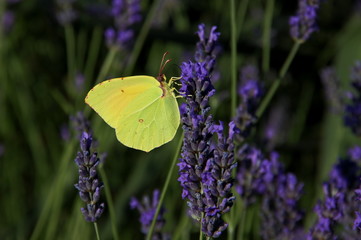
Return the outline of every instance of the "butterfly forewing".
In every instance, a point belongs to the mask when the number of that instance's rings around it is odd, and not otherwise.
[[[159,88],[160,84],[154,77],[146,76],[131,76],[133,77],[117,78],[105,81],[97,85],[90,91],[84,101],[97,112],[105,121],[109,125],[114,128],[118,127],[119,118],[124,110],[131,108],[135,111],[147,104],[146,101],[143,105],[134,105],[134,100],[140,96],[145,95],[151,95],[146,99],[153,101],[161,96],[162,92],[160,88]],[[148,91],[151,89],[159,89],[158,92]]]

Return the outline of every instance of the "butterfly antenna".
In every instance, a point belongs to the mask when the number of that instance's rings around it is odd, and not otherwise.
[[[164,60],[166,56],[167,54],[168,56],[168,52],[165,52],[163,55],[162,60],[160,66],[159,72],[159,76],[161,76],[165,67],[167,63],[171,61],[171,59],[167,59],[164,63]]]

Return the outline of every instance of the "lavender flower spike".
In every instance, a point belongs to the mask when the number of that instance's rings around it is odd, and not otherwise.
[[[310,37],[312,33],[318,29],[316,22],[318,7],[319,9],[319,0],[299,0],[299,4],[297,12],[295,16],[290,17],[289,21],[290,29],[290,34],[292,38],[296,41],[304,42]]]
[[[96,152],[92,153],[91,150],[92,142],[93,140],[91,135],[86,132],[85,131],[82,135],[80,142],[81,151],[78,152],[75,162],[79,168],[79,180],[77,184],[75,184],[75,188],[79,190],[79,194],[81,199],[86,203],[86,207],[81,209],[86,221],[95,222],[99,219],[102,214],[104,210],[104,203],[99,203],[101,189],[103,188],[103,184],[98,178],[96,169],[100,161],[98,157]]]
[[[219,125],[214,125],[213,128],[218,137],[218,143],[215,147],[214,152],[214,157],[208,160],[206,168],[202,178],[205,200],[205,214],[202,223],[202,230],[207,236],[215,238],[219,236],[227,228],[228,224],[223,221],[222,215],[228,212],[232,206],[235,198],[231,192],[234,180],[232,177],[232,169],[236,167],[237,165],[234,158],[234,135],[239,133],[233,121],[229,123],[229,128],[228,137],[224,135],[223,130],[224,127],[222,121]]]
[[[261,234],[264,239],[294,239],[301,229],[300,222],[302,218],[303,214],[298,207],[298,203],[302,194],[303,184],[298,181],[295,175],[289,173],[285,173],[283,165],[278,160],[278,153],[272,152],[269,160],[264,161],[264,172],[263,180],[266,188],[262,203],[262,229]]]
[[[152,192],[154,193],[153,194],[152,201],[150,200],[149,196],[144,196],[142,202],[140,202],[135,198],[133,197],[130,202],[130,207],[133,209],[138,209],[140,216],[139,220],[142,226],[141,229],[142,233],[146,235],[148,232],[152,222],[157,206],[159,202],[159,190],[157,189]],[[157,218],[154,231],[152,238],[154,240],[163,240],[168,239],[168,235],[163,233],[162,232],[163,228],[165,224],[164,214],[166,210],[162,207],[157,217]]]
[[[108,47],[115,47],[119,48],[123,50],[126,49],[131,42],[133,38],[134,32],[131,28],[132,25],[140,21],[141,21],[141,17],[140,12],[141,9],[140,4],[140,0],[112,0],[112,6],[110,10],[110,14],[114,20],[114,24],[115,28],[111,27],[107,28],[104,33],[105,39]]]
[[[195,55],[194,57],[196,62],[200,62],[198,63],[204,62],[207,70],[210,74],[213,71],[215,63],[216,56],[216,52],[215,50],[220,33],[216,31],[217,27],[215,26],[212,27],[208,36],[206,36],[205,31],[205,25],[201,23],[198,27],[197,35],[198,34],[200,40],[197,42],[197,46]]]
[[[70,23],[74,21],[77,17],[77,14],[73,7],[73,5],[76,0],[58,0],[56,1],[59,9],[56,15],[57,15],[57,19],[58,21],[61,25],[65,25]]]
[[[184,137],[179,166],[179,172],[180,176],[178,180],[183,188],[182,199],[188,198],[189,213],[192,217],[199,221],[204,210],[202,183],[203,174],[206,170],[207,161],[213,157],[213,152],[211,149],[211,139],[213,135],[211,128],[213,124],[213,118],[208,113],[210,109],[209,104],[209,98],[213,95],[215,91],[212,85],[204,63],[198,63],[188,62],[181,65],[182,73],[182,91],[186,100],[186,104],[181,105],[180,109],[183,125]]]
[[[357,61],[354,65],[351,71],[351,82],[354,89],[354,93],[350,93],[350,103],[346,105],[345,109],[345,113],[344,120],[345,125],[349,127],[355,135],[360,136],[361,136],[361,61]]]
[[[239,142],[243,141],[249,134],[250,129],[255,122],[256,118],[255,114],[259,103],[263,94],[263,89],[261,84],[259,80],[259,75],[257,66],[251,65],[245,65],[241,70],[240,88],[238,90],[239,95],[241,96],[242,100],[236,111],[235,123],[241,132],[238,137]]]

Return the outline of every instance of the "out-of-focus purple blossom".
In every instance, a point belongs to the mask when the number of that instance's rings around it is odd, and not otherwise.
[[[86,221],[95,222],[99,219],[103,212],[105,207],[104,203],[99,203],[101,190],[103,188],[103,184],[98,178],[97,171],[97,167],[100,162],[97,153],[91,151],[93,139],[92,140],[92,135],[86,132],[83,132],[80,142],[80,147],[81,149],[78,153],[75,162],[79,168],[79,179],[77,184],[75,184],[75,188],[79,190],[79,195],[82,200],[86,203],[86,207],[80,209],[82,212]]]
[[[353,67],[351,72],[351,76],[350,77],[353,85],[357,90],[361,90],[361,61],[356,61]]]
[[[256,118],[255,113],[262,96],[263,96],[263,89],[259,81],[258,70],[256,66],[252,65],[247,65],[241,69],[240,88],[239,86],[238,92],[241,97],[241,102],[237,109],[236,113],[235,122],[237,126],[241,132],[239,136],[240,137],[239,141],[241,141],[248,136],[250,130],[252,125],[256,122]]]
[[[348,152],[349,157],[350,155],[351,160],[357,162],[355,163],[361,164],[361,147],[359,146],[355,146],[351,148],[350,148]]]
[[[198,30],[197,32],[199,39],[198,43],[197,41],[197,46],[194,58],[196,62],[202,63],[204,62],[205,63],[205,67],[209,73],[213,72],[216,56],[217,58],[217,53],[216,49],[220,33],[216,31],[218,27],[214,26],[213,25],[209,33],[210,34],[206,34],[205,24],[201,24],[199,25],[198,26]]]
[[[4,32],[10,32],[14,23],[15,19],[14,13],[11,11],[7,10],[6,12],[5,10],[1,18],[1,24]]]
[[[182,3],[184,3],[180,0],[166,0],[168,1],[163,1],[159,2],[159,9],[162,9],[162,14],[158,14],[155,16],[153,21],[152,24],[155,28],[161,29],[168,24],[170,19],[172,19],[173,15],[177,12],[178,9],[182,7]]]
[[[355,218],[353,229],[357,231],[359,234],[361,231],[361,214],[360,212],[356,212],[356,220]]]
[[[263,154],[260,150],[254,147],[247,145],[243,145],[243,147],[238,151],[237,155],[240,160],[238,166],[236,181],[236,190],[246,205],[252,204],[255,200],[258,195],[264,194],[266,187],[263,179],[265,172],[265,167],[266,159]]]
[[[112,0],[112,6],[110,10],[110,14],[114,20],[114,27],[110,27],[105,30],[104,34],[106,42],[109,47],[115,47],[119,48],[123,50],[127,49],[131,43],[134,35],[134,31],[131,28],[133,24],[140,22],[142,18],[140,13],[141,9],[140,0]]]
[[[61,25],[65,25],[70,23],[74,21],[77,17],[77,13],[74,9],[74,6],[73,6],[76,1],[77,0],[56,0],[58,8],[56,16],[58,21]]]
[[[357,0],[355,4],[355,9],[358,14],[361,14],[361,0]]]
[[[299,0],[298,8],[297,12],[295,16],[291,16],[289,20],[290,30],[290,34],[292,38],[296,41],[304,42],[310,37],[312,33],[319,29],[316,22],[317,14],[319,7],[319,0]]]
[[[238,92],[242,99],[242,101],[247,102],[248,105],[252,105],[249,107],[255,107],[255,106],[254,102],[256,102],[261,98],[263,93],[263,89],[261,87],[259,81],[259,73],[258,68],[254,65],[245,65],[241,70],[240,82],[240,86],[238,90]]]
[[[344,121],[345,125],[351,129],[353,133],[357,135],[357,136],[361,136],[361,61],[357,61],[354,65],[351,71],[351,83],[354,89],[354,93],[349,93],[349,97],[350,103],[345,106],[345,110]]]
[[[14,4],[19,2],[22,0],[7,0],[7,3],[10,4]]]
[[[144,196],[141,202],[134,197],[131,198],[130,205],[131,209],[136,209],[140,212],[140,216],[139,220],[141,224],[141,229],[142,233],[146,235],[148,232],[150,227],[159,202],[159,190],[155,189],[151,200],[149,196]],[[165,224],[165,217],[164,219],[165,208],[161,207],[159,214],[158,214],[154,230],[152,237],[152,240],[163,240],[170,239],[168,234],[163,233],[163,228]]]
[[[351,153],[348,157],[340,159],[337,164],[335,164],[330,173],[329,180],[323,184],[324,199],[318,202],[315,208],[318,218],[311,230],[307,239],[359,239],[356,232],[352,231],[353,222],[355,218],[355,212],[361,209],[355,200],[354,190],[360,185],[360,167],[357,161],[353,160]],[[350,153],[357,148],[349,149],[349,153]],[[338,226],[341,226],[341,230],[337,232]]]
[[[76,132],[77,137],[80,139],[81,139],[83,132],[86,132],[92,135],[92,129],[91,129],[89,121],[86,118],[82,112],[77,112],[76,115],[72,116],[74,115],[70,116],[71,125]]]
[[[340,113],[342,110],[342,101],[341,103],[342,96],[340,90],[340,81],[338,77],[337,76],[335,69],[332,67],[327,67],[322,70],[320,74],[322,83],[323,83],[324,91],[329,108],[332,112],[336,113]]]
[[[75,87],[77,91],[82,92],[84,89],[85,76],[82,73],[78,72],[75,77],[74,81]]]
[[[324,200],[318,202],[315,208],[315,211],[318,217],[316,224],[312,227],[308,237],[309,240],[318,239],[337,239],[337,236],[335,235],[334,228],[337,221],[343,217],[343,207],[345,197],[344,193],[334,188],[330,183],[324,183],[323,188],[324,196]]]
[[[261,233],[262,239],[295,239],[296,236],[302,235],[301,227],[300,223],[304,213],[299,209],[298,203],[302,194],[303,184],[298,182],[295,175],[285,172],[283,164],[278,161],[279,155],[273,151],[267,159],[260,150],[255,147],[244,145],[237,154],[240,158],[237,173],[236,191],[239,193],[246,207],[255,202],[256,198],[262,198],[261,221]]]
[[[273,151],[270,156],[270,160],[266,160],[264,163],[264,174],[263,179],[265,186],[265,190],[262,203],[261,221],[262,221],[261,234],[264,239],[292,239],[300,232],[301,228],[300,224],[304,213],[299,208],[298,203],[301,197],[303,188],[303,184],[298,182],[296,176],[292,174],[284,172],[284,167],[278,160],[279,155]]]
[[[62,140],[67,141],[69,141],[71,137],[71,132],[68,125],[67,124],[63,124],[60,129],[60,135],[62,139]]]
[[[287,108],[285,99],[282,99],[278,102],[277,102],[271,110],[270,113],[268,120],[264,129],[264,134],[265,148],[269,150],[275,149],[275,146],[281,142],[285,137],[285,133],[287,132],[286,127],[287,129],[287,117],[288,119],[287,111],[286,107]]]

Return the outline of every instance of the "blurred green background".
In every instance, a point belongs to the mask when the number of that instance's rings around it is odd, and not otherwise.
[[[103,168],[108,177],[108,188],[114,201],[117,230],[122,239],[142,239],[138,213],[129,209],[130,196],[141,197],[144,193],[151,194],[153,189],[162,187],[181,132],[180,128],[175,140],[147,154],[124,147],[116,140],[114,131],[84,104],[84,96],[96,82],[118,76],[143,74],[156,76],[162,55],[167,50],[172,60],[165,71],[167,76],[179,76],[181,61],[188,61],[194,53],[195,45],[198,39],[195,34],[198,24],[205,23],[208,27],[216,25],[221,33],[220,40],[221,51],[217,60],[216,70],[221,75],[215,84],[216,94],[212,100],[212,112],[217,120],[230,121],[230,35],[229,2],[217,0],[202,1],[178,0],[141,0],[142,21],[134,26],[134,45],[126,52],[112,52],[105,44],[103,31],[112,24],[112,19],[106,14],[111,5],[111,0],[76,0],[73,6],[78,18],[65,27],[58,22],[56,17],[61,9],[61,0],[28,0],[12,1],[0,0],[0,62],[0,239],[95,239],[93,225],[85,222],[79,209],[83,205],[74,186],[77,181],[77,168],[73,160],[79,147],[75,132],[71,130],[70,116],[85,110],[98,141],[98,152],[108,154]],[[319,29],[300,49],[275,97],[257,126],[249,142],[279,151],[288,170],[295,173],[299,179],[305,183],[305,192],[301,205],[312,215],[311,210],[329,170],[338,157],[344,155],[347,149],[359,141],[342,125],[342,115],[329,112],[319,75],[322,68],[333,64],[342,81],[342,88],[346,91],[349,86],[349,71],[354,61],[361,58],[361,1],[345,1],[328,0],[322,4],[318,21]],[[236,7],[238,41],[237,63],[239,68],[250,63],[260,66],[262,51],[261,40],[266,0],[237,0]],[[289,35],[288,19],[297,10],[297,1],[278,0],[275,4],[271,35],[271,72],[263,78],[265,86],[270,86],[292,46],[293,42]],[[181,198],[181,190],[174,173],[165,201],[166,213],[166,231],[184,239],[197,238],[197,227],[185,216],[186,204]],[[264,146],[262,140],[269,117],[278,104],[285,106],[286,115],[279,135],[270,146]],[[108,207],[98,223],[101,239],[112,239],[109,211]],[[77,74],[85,75],[84,85],[79,87],[76,82]],[[100,73],[106,59],[111,59],[108,71]],[[11,25],[3,21],[9,12],[13,17]],[[68,127],[70,136],[64,140],[61,135]]]

